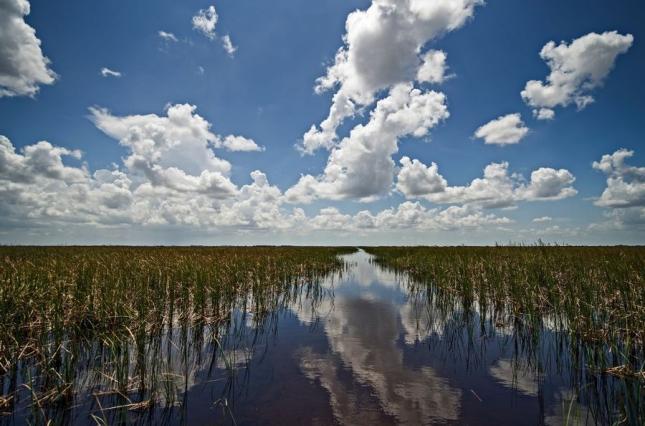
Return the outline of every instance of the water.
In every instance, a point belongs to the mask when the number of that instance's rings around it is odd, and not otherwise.
[[[515,368],[522,360],[513,359],[517,352],[509,335],[501,335],[482,341],[480,335],[473,336],[474,346],[468,347],[468,336],[450,337],[450,344],[444,333],[455,333],[448,324],[429,321],[423,301],[409,293],[404,280],[370,262],[370,256],[362,252],[344,257],[351,266],[347,274],[337,281],[330,280],[323,284],[328,293],[319,300],[298,302],[280,316],[274,335],[250,362],[248,378],[235,398],[233,412],[237,424],[273,423],[278,424],[430,424],[434,423],[475,424],[563,424],[563,408],[580,416],[584,410],[566,399],[571,394],[559,376],[540,377],[536,373]],[[200,422],[208,420],[208,413],[199,410],[199,414],[192,412]]]
[[[122,365],[136,388],[138,366],[144,365],[148,376],[156,377],[156,405],[144,410],[130,405],[146,399],[140,391],[125,391],[120,396],[100,391],[109,388],[111,373],[97,374],[107,359],[92,345],[76,368],[76,388],[85,390],[57,407],[43,408],[41,414],[58,422],[84,424],[106,423],[270,424],[288,425],[313,424],[473,424],[604,424],[625,383],[609,378],[599,385],[573,365],[569,341],[546,322],[539,336],[519,334],[511,325],[481,320],[478,306],[437,306],[424,290],[375,264],[364,251],[343,257],[349,266],[343,274],[326,278],[321,284],[278,297],[277,308],[267,315],[255,315],[245,303],[235,308],[230,323],[218,329],[175,327],[157,339],[150,339],[138,350],[129,347],[120,357],[111,352],[108,365]],[[0,422],[22,424],[38,419],[39,411],[19,402],[11,415],[0,418]]]

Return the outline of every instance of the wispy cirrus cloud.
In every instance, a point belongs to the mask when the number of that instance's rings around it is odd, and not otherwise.
[[[164,40],[168,42],[178,42],[178,38],[176,37],[174,33],[161,30],[158,31],[158,36]]]
[[[118,71],[116,71],[106,67],[103,67],[100,71],[101,76],[104,77],[113,77],[118,78],[122,77],[122,73]]]

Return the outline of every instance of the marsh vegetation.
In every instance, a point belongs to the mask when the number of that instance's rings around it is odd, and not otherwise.
[[[512,247],[382,247],[365,249],[375,256],[372,262],[406,277],[409,291],[425,298],[428,316],[435,322],[455,324],[470,330],[469,337],[474,335],[473,326],[483,339],[499,333],[511,335],[517,347],[513,359],[523,359],[525,369],[539,377],[550,367],[552,374],[567,374],[570,384],[591,411],[593,422],[640,424],[645,420],[645,252],[642,247],[565,247],[537,245]]]
[[[315,291],[317,282],[329,273],[344,266],[337,255],[354,250],[339,248],[195,248],[65,247],[55,248],[17,247],[0,249],[0,411],[6,415],[23,417],[37,423],[68,421],[71,408],[81,403],[97,423],[112,423],[116,412],[122,417],[128,410],[144,411],[162,402],[170,406],[180,403],[178,395],[187,387],[189,369],[196,369],[204,360],[191,358],[211,350],[214,357],[211,362],[231,363],[223,348],[221,332],[226,329],[234,312],[241,311],[259,321],[277,311],[297,293]]]
[[[643,248],[531,247],[366,248],[356,255],[353,248],[256,247],[252,248],[0,247],[0,423],[16,424],[37,423],[111,424],[118,423],[298,423],[315,420],[321,423],[412,423],[491,422],[512,423],[529,415],[549,424],[640,424],[645,418],[644,388],[645,289]]]

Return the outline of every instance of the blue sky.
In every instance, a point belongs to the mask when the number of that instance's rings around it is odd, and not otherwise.
[[[639,1],[619,1],[608,7],[606,1],[456,1],[385,0],[365,1],[246,1],[66,2],[64,7],[48,1],[0,0],[0,10],[15,23],[0,31],[0,133],[4,138],[4,163],[0,163],[0,243],[71,243],[186,244],[255,243],[478,244],[537,240],[586,244],[643,243],[645,239],[645,175],[643,151],[645,89],[639,82],[645,74],[645,7]],[[328,116],[339,92],[356,106],[328,134],[318,132],[316,146],[304,134]],[[147,135],[153,151],[131,142],[181,104],[195,107],[183,110],[186,129],[167,128]],[[539,52],[551,41],[566,77],[560,86],[544,89],[552,69]],[[425,82],[416,74],[428,52],[442,52],[446,61],[433,65],[440,76]],[[379,121],[378,100],[386,116],[397,111],[418,122],[410,128]],[[213,5],[217,18],[210,29],[197,26],[193,18]],[[336,79],[322,94],[314,90],[318,78],[327,75],[330,68]],[[256,149],[250,151],[228,144],[226,135],[241,136]],[[488,126],[488,139],[474,136],[480,127],[505,115],[508,120]],[[39,148],[51,163],[40,161],[26,148],[47,140]],[[498,178],[473,184],[490,164]],[[531,79],[542,82],[532,95],[520,95]],[[554,111],[552,119],[537,119],[532,110]],[[211,152],[229,166],[202,161]],[[223,37],[229,36],[236,51],[226,52]],[[344,63],[335,56],[340,48],[350,53]],[[22,37],[26,24],[36,35]],[[168,152],[162,144],[182,142]],[[102,76],[103,67],[121,74]],[[348,16],[359,24],[346,27]],[[34,36],[42,43],[34,51]],[[196,128],[210,133],[195,136]],[[410,67],[394,66],[409,60]]]

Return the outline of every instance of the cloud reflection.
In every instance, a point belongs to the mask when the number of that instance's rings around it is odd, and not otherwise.
[[[407,343],[418,338],[411,302],[402,301],[400,304],[387,300],[359,295],[345,296],[340,289],[332,300],[323,300],[316,308],[302,304],[296,311],[298,318],[308,325],[321,318],[330,348],[329,352],[319,353],[310,347],[303,347],[297,354],[303,374],[311,380],[318,381],[329,393],[331,407],[338,421],[344,424],[373,423],[384,414],[395,418],[399,424],[420,424],[440,420],[455,420],[459,418],[461,391],[451,386],[447,379],[441,377],[430,367],[413,367],[406,364],[402,349],[397,343],[402,333]],[[363,254],[352,257],[356,262],[348,278],[364,287],[375,285],[390,287],[398,284],[394,275],[372,265],[367,261],[368,257]],[[350,371],[353,379],[348,381],[343,372]],[[369,389],[369,397],[364,397],[365,387]]]

